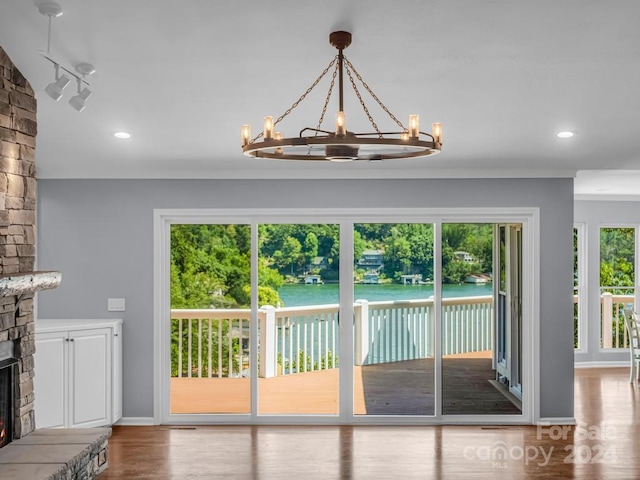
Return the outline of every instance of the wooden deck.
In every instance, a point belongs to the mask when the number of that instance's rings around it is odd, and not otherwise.
[[[360,367],[354,367],[354,414],[399,415],[434,415],[433,360],[421,359]],[[519,414],[520,410],[513,402],[490,382],[495,378],[491,366],[490,352],[479,352],[472,355],[454,355],[443,358],[443,414]],[[320,371],[258,379],[258,413],[265,414],[338,414],[338,369]],[[171,378],[171,411],[175,414],[195,413],[199,414],[214,413],[241,414],[250,412],[250,378]]]

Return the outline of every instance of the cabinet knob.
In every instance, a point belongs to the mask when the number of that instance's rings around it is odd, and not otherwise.
[[[118,337],[119,334],[118,333],[114,333],[114,337]]]
[[[70,341],[73,342],[76,340],[72,338],[71,337]]]

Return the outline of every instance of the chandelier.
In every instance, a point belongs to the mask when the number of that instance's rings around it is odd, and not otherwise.
[[[265,116],[263,131],[251,139],[251,125],[243,125],[241,130],[242,150],[246,156],[271,159],[344,162],[353,161],[379,161],[393,159],[417,158],[440,153],[442,142],[442,124],[433,122],[431,134],[420,131],[419,115],[410,115],[407,128],[402,124],[378,98],[347,58],[343,55],[343,50],[351,44],[352,35],[348,32],[338,31],[330,34],[330,44],[337,49],[338,53],[311,86],[280,116],[274,121],[272,116]],[[285,138],[275,127],[300,104],[322,79],[333,68],[332,78],[320,117],[316,128],[306,127],[301,129],[298,136]],[[371,133],[358,133],[347,131],[343,87],[345,71],[361,106],[373,129]],[[382,132],[373,119],[357,85],[357,81],[390,117],[401,130],[394,132]],[[322,130],[322,125],[337,78],[338,85],[339,107],[335,119],[335,131]]]

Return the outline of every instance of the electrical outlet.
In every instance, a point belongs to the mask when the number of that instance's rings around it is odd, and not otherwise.
[[[108,311],[119,311],[117,312],[125,311],[125,299],[123,298],[108,298]]]

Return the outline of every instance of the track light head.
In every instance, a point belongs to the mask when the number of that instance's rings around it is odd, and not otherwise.
[[[86,86],[83,90],[82,87],[82,81],[79,77],[77,80],[77,95],[73,96],[69,101],[70,105],[79,112],[81,112],[84,110],[86,101],[92,93]]]
[[[92,93],[88,88],[84,88],[83,90],[79,91],[80,92],[69,100],[70,105],[79,112],[81,112],[84,110],[86,101]]]
[[[63,89],[67,86],[70,82],[69,78],[65,75],[59,76],[59,67],[56,63],[55,68],[55,81],[49,84],[45,89],[46,93],[53,99],[58,102],[62,96]]]

